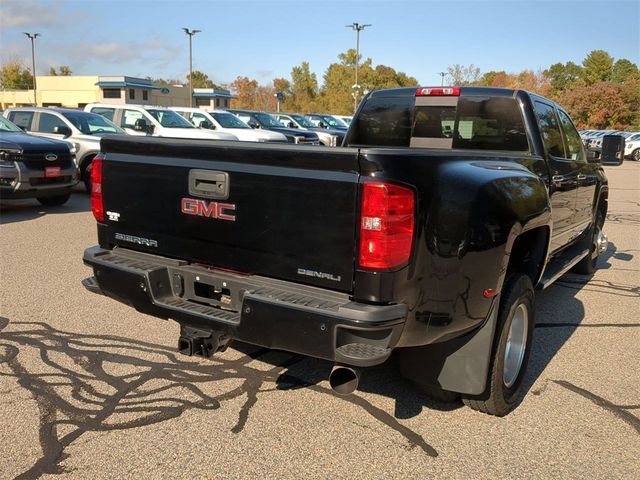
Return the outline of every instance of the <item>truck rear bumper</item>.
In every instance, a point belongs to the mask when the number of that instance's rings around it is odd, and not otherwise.
[[[90,291],[103,294],[130,305],[141,312],[162,318],[176,320],[183,326],[207,330],[241,341],[270,348],[279,349],[325,359],[343,364],[364,367],[382,363],[389,357],[401,334],[407,314],[407,305],[370,305],[351,301],[347,294],[254,275],[245,275],[192,264],[186,262],[120,248],[109,250],[94,246],[85,251],[83,261],[94,270],[94,277],[83,280],[83,285]]]

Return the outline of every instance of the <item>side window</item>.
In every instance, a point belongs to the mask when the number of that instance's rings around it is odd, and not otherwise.
[[[208,120],[205,115],[198,113],[193,113],[191,118],[191,122],[197,127],[200,127],[203,122],[208,121]]]
[[[114,108],[97,107],[93,107],[90,112],[101,115],[111,121],[113,121],[115,109]]]
[[[565,153],[564,148],[561,131],[558,125],[553,107],[547,104],[536,101],[534,104],[534,110],[537,118],[543,141],[550,155],[557,157],[565,157]]]
[[[9,113],[9,120],[19,127],[23,129],[29,130],[30,129],[33,116],[33,112],[19,111],[13,111]]]
[[[125,109],[122,114],[121,127],[124,128],[128,128],[133,129],[135,125],[136,120],[141,119],[145,119],[143,113],[138,111]]]
[[[40,113],[39,119],[38,126],[35,131],[43,133],[53,133],[54,127],[59,126],[65,126],[64,122],[56,116],[48,113]]]
[[[579,135],[568,115],[563,110],[558,110],[560,121],[565,137],[568,150],[567,153],[567,158],[580,161],[586,161],[583,154],[582,143]]]

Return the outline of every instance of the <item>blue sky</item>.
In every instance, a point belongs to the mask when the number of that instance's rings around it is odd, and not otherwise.
[[[188,41],[181,26],[203,30],[194,39],[194,68],[205,72],[217,83],[228,83],[241,74],[265,83],[276,77],[289,78],[291,67],[307,60],[322,84],[322,75],[329,64],[337,60],[337,55],[355,46],[355,33],[344,26],[353,22],[373,24],[361,34],[361,53],[377,64],[385,64],[415,77],[424,85],[440,83],[438,73],[453,64],[474,64],[484,71],[502,69],[513,72],[528,68],[535,70],[570,60],[579,63],[590,50],[604,49],[616,58],[626,58],[640,65],[640,1],[519,1],[361,1],[353,0],[331,1],[247,1],[139,0],[135,1],[103,0],[70,1],[0,0],[0,59],[4,62],[13,58],[22,59],[30,67],[30,45],[22,31],[42,33],[37,42],[37,72],[44,75],[51,65],[69,65],[74,74],[121,75],[183,78],[188,71]]]

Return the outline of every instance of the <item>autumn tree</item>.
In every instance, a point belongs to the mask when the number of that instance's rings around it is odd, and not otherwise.
[[[310,71],[309,62],[304,62],[299,66],[293,67],[291,74],[291,94],[290,101],[286,103],[288,109],[299,112],[307,112],[315,109],[315,101],[318,94],[318,85],[316,75]]]
[[[490,71],[483,74],[481,78],[478,82],[478,85],[495,87],[507,87],[509,80],[509,75],[505,71],[501,70],[502,71]]]
[[[0,85],[6,89],[26,89],[33,88],[33,77],[27,68],[23,66],[22,62],[18,60],[11,60],[0,67]]]
[[[459,86],[466,85],[472,85],[478,82],[481,78],[480,68],[472,64],[466,66],[458,64],[453,65],[448,67],[446,75],[447,81],[450,85],[455,85]]]

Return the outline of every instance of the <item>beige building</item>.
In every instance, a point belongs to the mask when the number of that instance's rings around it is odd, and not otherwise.
[[[125,76],[36,76],[36,105],[41,106],[58,106],[76,108],[83,108],[86,104],[100,102],[115,104],[142,104],[166,106],[190,106],[188,86],[176,85],[155,85],[149,80]],[[194,89],[194,106],[206,108],[229,108],[232,96],[228,90],[212,89]],[[0,90],[0,109],[16,106],[30,106],[34,104],[34,91],[30,90]]]

